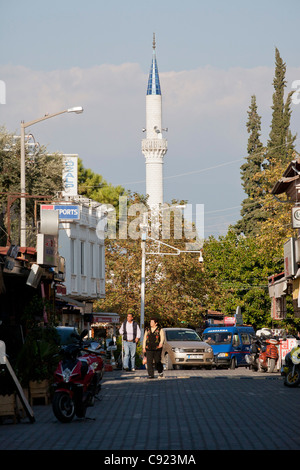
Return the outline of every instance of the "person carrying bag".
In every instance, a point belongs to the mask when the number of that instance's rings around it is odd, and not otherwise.
[[[158,326],[158,322],[156,318],[150,318],[150,327],[146,329],[144,336],[143,343],[143,351],[146,355],[147,369],[149,379],[154,378],[154,365],[157,370],[159,378],[163,377],[163,366],[161,362],[161,356],[164,339],[164,333],[163,329]]]

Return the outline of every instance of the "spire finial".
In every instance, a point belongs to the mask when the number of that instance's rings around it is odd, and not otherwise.
[[[153,48],[155,51],[156,46],[155,33],[153,33]]]

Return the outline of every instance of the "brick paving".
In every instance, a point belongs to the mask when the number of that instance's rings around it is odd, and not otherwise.
[[[235,370],[193,370],[165,371],[164,378],[148,380],[147,371],[125,372],[117,370],[105,374],[99,401],[87,411],[87,420],[74,419],[70,424],[63,424],[57,421],[53,414],[51,405],[34,405],[33,409],[36,421],[32,423],[26,418],[17,424],[7,421],[0,425],[0,449],[9,451],[18,450],[100,450],[110,457],[114,451],[134,453],[138,451],[173,452],[208,450],[300,450],[300,388],[289,389],[283,385],[283,380],[278,373],[268,374],[254,373],[242,367]]]

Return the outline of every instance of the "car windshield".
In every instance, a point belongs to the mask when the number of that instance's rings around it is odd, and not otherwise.
[[[195,331],[183,330],[168,330],[170,331],[166,331],[166,337],[167,341],[201,341],[200,337],[199,337]]]
[[[209,344],[230,344],[231,342],[232,334],[227,332],[211,332],[209,333],[205,333],[203,336],[203,340]]]

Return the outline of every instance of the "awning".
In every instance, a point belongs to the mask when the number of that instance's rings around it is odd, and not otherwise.
[[[56,299],[62,301],[63,301],[69,304],[84,308],[85,306],[85,304],[84,303],[74,299],[71,297],[64,295],[56,295]]]
[[[288,284],[285,278],[280,280],[275,282],[271,285],[269,285],[269,296],[272,297],[279,298],[288,294],[287,293]]]
[[[102,324],[112,323],[116,323],[116,324],[120,322],[120,317],[119,315],[115,313],[105,312],[94,312],[93,314],[93,318],[92,325],[101,323]]]

